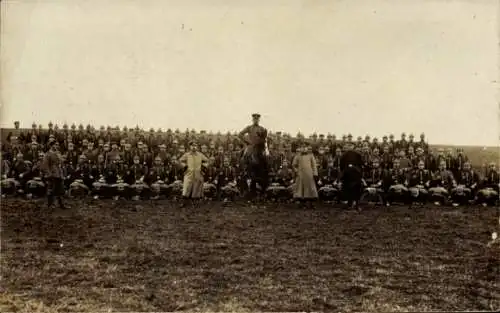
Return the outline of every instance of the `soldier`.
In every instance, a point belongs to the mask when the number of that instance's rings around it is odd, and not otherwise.
[[[399,150],[404,150],[406,151],[408,147],[408,141],[406,139],[406,135],[404,132],[401,134],[401,138],[397,143],[397,148],[401,149]]]
[[[92,169],[85,155],[83,154],[79,156],[77,165],[73,173],[69,187],[69,196],[78,196],[83,197],[89,194],[91,188],[93,183]]]
[[[62,165],[61,159],[58,153],[56,141],[50,141],[48,145],[50,150],[45,154],[44,160],[45,178],[47,182],[48,188],[48,208],[51,209],[54,199],[57,198],[59,205],[61,209],[66,209],[64,204],[62,198],[65,192],[64,187]],[[49,124],[49,129],[53,128]]]
[[[302,202],[302,203],[307,202],[311,208],[313,205],[312,201],[316,200],[318,196],[316,185],[318,175],[317,168],[317,163],[313,154],[309,150],[309,145],[304,144],[300,153],[295,156],[292,165],[296,173],[296,176],[294,192],[294,198]]]
[[[490,205],[494,206],[497,201],[498,201],[500,178],[498,171],[496,169],[495,163],[491,162],[486,171],[485,176],[481,184],[481,187],[478,193],[478,202],[484,206]]]
[[[205,167],[208,160],[207,157],[202,154],[198,151],[198,147],[196,143],[192,142],[190,144],[190,151],[185,153],[180,159],[180,163],[185,167],[185,170],[183,186],[183,191],[182,195],[185,200],[190,199],[196,201],[200,199],[203,195],[203,181],[202,168]],[[183,206],[186,204],[183,202]]]
[[[330,157],[328,161],[327,166],[320,174],[318,184],[319,188],[318,193],[319,199],[327,202],[334,201],[337,196],[339,191],[338,188],[338,184],[337,180],[339,177],[340,169],[338,164],[335,168],[334,158]]]
[[[408,199],[408,190],[405,185],[407,181],[406,171],[401,168],[400,164],[398,159],[395,159],[391,169],[387,171],[385,186],[386,198],[386,206],[390,206],[393,202],[400,202],[407,203]]]
[[[29,179],[30,174],[32,165],[24,160],[23,154],[19,152],[14,160],[12,167],[10,169],[11,172],[9,176],[14,179],[19,187],[16,191],[23,194],[26,186],[26,183]]]
[[[420,136],[420,140],[417,145],[423,149],[425,153],[428,153],[429,149],[427,142],[425,140],[425,135],[423,132]]]
[[[411,161],[406,156],[405,150],[401,150],[399,153],[399,157],[400,167],[405,170],[407,171],[411,169],[413,167]]]
[[[29,176],[31,179],[27,181],[26,188],[27,198],[33,198],[31,197],[39,198],[44,196],[46,192],[46,187],[43,181],[43,162],[44,156],[37,158],[39,159],[34,160],[33,166],[31,172]]]
[[[224,198],[224,202],[234,201],[235,197],[240,193],[237,187],[237,176],[236,169],[230,164],[229,160],[225,159],[222,167],[219,171],[217,181],[218,194]]]
[[[363,184],[365,188],[364,193],[362,199],[366,198],[368,196],[370,200],[374,199],[384,203],[383,192],[383,186],[385,175],[384,170],[380,166],[380,162],[378,159],[374,159],[369,172],[365,172],[363,179]]]
[[[430,172],[425,168],[425,164],[422,160],[418,162],[417,169],[413,170],[409,176],[408,185],[410,193],[410,206],[415,202],[419,202],[423,204],[427,203],[428,197],[428,193],[427,188],[429,187],[431,179],[432,178]]]
[[[469,162],[465,162],[460,170],[455,177],[457,178],[457,187],[453,188],[451,194],[452,202],[453,206],[468,204],[473,198],[476,193],[479,181],[479,176],[476,172],[472,170]]]
[[[437,171],[433,173],[431,182],[429,190],[431,199],[435,201],[435,205],[445,204],[448,199],[449,193],[451,189],[456,186],[455,180],[451,171],[447,169],[445,160],[441,160]]]
[[[146,182],[151,185],[151,189],[153,194],[153,199],[159,199],[162,195],[168,198],[169,192],[168,183],[167,185],[168,175],[167,170],[164,162],[160,156],[156,156],[153,167],[150,170]]]
[[[457,155],[454,161],[454,167],[457,172],[459,172],[464,169],[464,165],[469,161],[467,156],[464,153],[464,152],[463,148],[457,148]],[[469,165],[470,167],[470,162]]]

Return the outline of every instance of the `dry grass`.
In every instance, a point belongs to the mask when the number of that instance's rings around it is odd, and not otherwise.
[[[154,206],[125,203],[118,205],[106,202],[90,205],[74,203],[72,211],[47,215],[34,203],[9,200],[2,203],[2,278],[3,292],[0,296],[0,311],[38,312],[127,311],[306,311],[410,311],[433,310],[482,310],[500,308],[500,286],[490,265],[494,260],[485,245],[497,221],[495,209],[461,208],[456,210],[431,208],[409,211],[403,208],[375,209],[360,213],[326,208],[308,211],[287,207],[252,208],[248,207],[221,207],[214,204],[182,211],[166,202]]]

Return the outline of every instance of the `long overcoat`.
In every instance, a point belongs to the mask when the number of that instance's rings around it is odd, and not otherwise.
[[[300,153],[295,156],[292,163],[293,167],[297,174],[295,183],[294,196],[295,198],[304,199],[313,199],[318,197],[318,194],[314,177],[318,176],[317,163],[315,158],[312,153]]]
[[[184,197],[197,198],[201,198],[203,195],[203,178],[202,169],[206,164],[208,160],[207,157],[200,152],[187,152],[181,157],[179,161],[187,168],[184,174],[183,186],[183,190],[182,194]]]

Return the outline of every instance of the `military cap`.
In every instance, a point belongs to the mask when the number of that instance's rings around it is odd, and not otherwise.
[[[393,133],[392,135],[391,133],[389,136],[390,139],[393,139],[394,137]]]
[[[152,133],[156,132],[155,131],[154,128],[150,128],[149,132]]]
[[[100,128],[101,131],[105,130],[105,126],[101,125]]]
[[[357,139],[359,141],[361,141],[362,140],[362,136],[358,136]]]
[[[409,136],[409,138],[414,138],[414,135],[411,133]]]
[[[33,121],[32,128],[36,128],[37,126],[38,125],[34,122]]]
[[[180,129],[178,127],[175,131],[176,134],[179,134],[180,133]]]
[[[404,132],[402,132],[401,137],[405,137],[406,135],[406,133]]]
[[[63,129],[68,129],[68,126],[65,122],[63,125]]]
[[[323,134],[321,134],[320,133],[319,138],[325,138],[325,135]]]
[[[59,128],[59,127],[56,123],[54,127],[57,131]]]
[[[54,123],[50,122],[48,124],[49,128],[52,128],[53,124]]]
[[[385,135],[384,134],[383,139],[388,139],[388,137],[389,136]]]
[[[86,129],[88,130],[92,130],[93,128],[93,126],[89,124],[87,124]]]
[[[112,128],[109,124],[106,128],[108,131],[112,129]]]
[[[123,132],[127,132],[128,131],[128,127],[126,126],[125,126],[122,128]]]
[[[202,130],[201,129],[200,134],[206,134],[206,130]]]
[[[74,129],[72,130],[76,129],[76,124],[74,123],[72,123],[71,128],[72,129]]]
[[[352,134],[349,133],[347,136],[347,138],[352,138],[353,137]]]
[[[258,113],[253,113],[252,116],[252,118],[259,118],[262,116]]]
[[[162,131],[161,127],[160,129],[159,127],[157,130],[158,133],[161,133]]]

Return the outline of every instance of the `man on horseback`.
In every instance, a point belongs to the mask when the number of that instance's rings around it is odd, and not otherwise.
[[[256,113],[252,115],[253,124],[244,128],[239,134],[239,137],[242,141],[247,143],[247,147],[244,151],[242,158],[244,167],[251,182],[250,186],[250,193],[254,196],[257,192],[257,182],[260,187],[260,191],[264,194],[268,185],[268,167],[267,156],[268,152],[267,147],[267,130],[259,124],[260,122],[260,114]],[[248,141],[245,136],[248,135]]]

